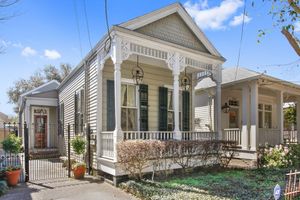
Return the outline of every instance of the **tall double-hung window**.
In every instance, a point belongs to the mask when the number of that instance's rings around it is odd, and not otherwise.
[[[75,131],[75,134],[83,133],[84,127],[84,118],[85,106],[85,102],[84,89],[83,88],[81,89],[76,91],[75,94],[75,123],[74,127]]]
[[[135,85],[127,84],[122,84],[121,89],[121,126],[122,130],[127,131],[134,131],[138,130],[137,119],[138,119],[137,115],[138,111],[137,102],[137,90]]]

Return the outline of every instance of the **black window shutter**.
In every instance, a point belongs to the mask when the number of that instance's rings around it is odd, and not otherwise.
[[[148,131],[148,85],[142,84],[139,86],[140,94],[140,131]]]
[[[159,87],[159,131],[167,131],[167,127],[168,113],[167,105],[168,101],[168,89],[164,87]]]
[[[107,131],[113,131],[115,128],[115,106],[114,89],[114,81],[112,80],[107,80]]]
[[[74,109],[75,107],[74,112],[75,112],[74,115],[74,131],[76,135],[78,132],[78,125],[77,120],[78,122],[78,117],[77,112],[78,112],[77,108],[78,108],[77,104],[78,104],[77,94],[75,91],[74,98]]]
[[[189,130],[190,128],[190,95],[189,91],[183,91],[182,94],[182,130],[185,131],[191,131]]]

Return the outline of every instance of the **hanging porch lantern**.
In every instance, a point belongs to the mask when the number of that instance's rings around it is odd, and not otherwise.
[[[136,85],[140,85],[142,82],[144,77],[144,73],[143,69],[139,66],[139,57],[137,54],[137,62],[135,67],[133,67],[132,72],[132,76],[133,80]]]
[[[221,107],[223,108],[221,108],[224,113],[228,113],[230,110],[230,106],[226,103]]]
[[[186,91],[190,89],[191,85],[191,81],[189,77],[188,77],[186,73],[186,68],[185,71],[184,76],[182,76],[180,82],[180,86]]]

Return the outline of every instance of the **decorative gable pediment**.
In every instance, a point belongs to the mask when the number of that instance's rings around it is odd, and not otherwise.
[[[177,13],[175,13],[170,15],[153,22],[135,30],[136,31],[143,34],[156,38],[173,43],[189,48],[203,52],[208,53],[210,52],[207,49],[203,44],[195,35],[182,19]]]

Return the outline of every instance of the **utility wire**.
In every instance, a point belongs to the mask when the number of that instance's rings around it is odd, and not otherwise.
[[[260,68],[261,67],[277,67],[288,66],[300,63],[300,59],[298,59],[296,60],[288,63],[278,64],[273,64],[265,65],[261,65],[257,66]]]
[[[107,1],[108,0],[105,0],[105,15],[106,25],[108,38],[105,42],[105,44],[104,48],[107,53],[110,51],[111,45],[111,37],[109,29],[108,16]]]
[[[73,0],[74,11],[75,15],[76,22],[78,35],[79,43],[80,48],[81,58],[83,58],[83,54],[81,41],[81,37],[79,25],[79,20],[77,12],[76,0]]]
[[[246,12],[246,5],[247,1],[245,0],[244,5],[243,15],[242,22],[241,35],[240,37],[239,48],[237,62],[235,73],[235,79],[233,80],[236,80],[237,76],[237,74],[239,66],[240,60],[241,50],[242,44],[244,33],[245,18]]]
[[[83,4],[84,10],[85,18],[87,29],[88,36],[90,48],[92,51],[92,45],[91,41],[90,32],[88,20],[87,13],[86,4],[86,0],[83,0]]]

